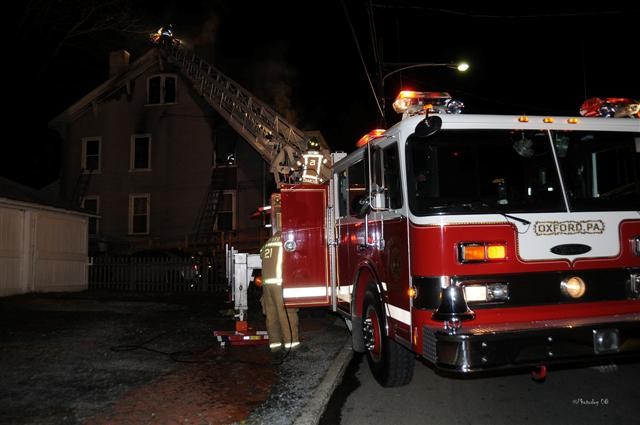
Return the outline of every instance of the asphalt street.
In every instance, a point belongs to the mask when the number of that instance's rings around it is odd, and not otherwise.
[[[640,363],[632,363],[550,371],[545,381],[541,383],[533,381],[529,375],[523,374],[473,379],[455,379],[438,375],[430,368],[422,364],[416,364],[414,379],[408,386],[388,389],[379,386],[371,375],[365,358],[357,355],[352,362],[335,394],[343,394],[332,398],[321,424],[365,425],[374,424],[427,424],[431,425],[486,424],[490,425],[541,424],[547,425],[560,424],[600,425],[609,424],[624,425],[639,424],[640,408],[638,404],[638,383],[640,379]]]

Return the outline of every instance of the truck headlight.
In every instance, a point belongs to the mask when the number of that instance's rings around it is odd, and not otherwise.
[[[576,299],[582,297],[586,291],[586,285],[583,279],[579,277],[575,276],[571,276],[566,278],[562,280],[560,287],[562,293],[566,296],[570,298]]]
[[[492,302],[507,301],[509,298],[509,290],[508,283],[500,282],[493,282],[495,283],[477,284],[464,284],[465,297],[468,302]]]

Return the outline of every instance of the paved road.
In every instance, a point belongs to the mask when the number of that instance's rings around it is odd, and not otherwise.
[[[369,370],[366,359],[354,358],[341,384],[337,389],[320,424],[366,425],[399,424],[445,425],[460,424],[537,424],[578,424],[619,425],[640,423],[640,363],[578,369],[551,371],[544,383],[535,383],[527,374],[464,380],[441,377],[425,365],[417,364],[412,383],[406,387],[387,389],[381,388],[375,381]]]

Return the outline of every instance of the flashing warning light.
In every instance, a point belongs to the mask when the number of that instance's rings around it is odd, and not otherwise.
[[[623,117],[640,118],[640,102],[630,98],[618,98],[614,97],[606,98],[600,98],[594,97],[584,101],[579,110],[581,116],[588,117]]]
[[[423,92],[403,90],[398,95],[393,104],[394,110],[398,113],[413,115],[424,113],[426,111],[432,111],[438,113],[443,113],[456,114],[461,113],[464,106],[462,102],[452,99],[449,93],[443,92]]]
[[[255,276],[254,280],[254,284],[258,287],[262,287],[263,283],[263,279],[261,275],[257,275],[259,276]]]
[[[356,145],[357,148],[365,146],[371,141],[381,136],[385,133],[386,129],[374,129],[360,138],[357,142]]]
[[[458,255],[460,263],[471,263],[484,262],[501,261],[506,259],[506,244],[502,243],[473,242],[471,243],[460,243],[458,246]]]

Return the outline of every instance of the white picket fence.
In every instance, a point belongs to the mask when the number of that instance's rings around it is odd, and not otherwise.
[[[211,257],[200,257],[195,261],[188,258],[169,258],[118,256],[99,256],[90,258],[89,265],[89,289],[96,289],[120,291],[177,293],[195,292],[200,293],[222,293],[228,290],[224,269],[224,261],[219,261]]]

